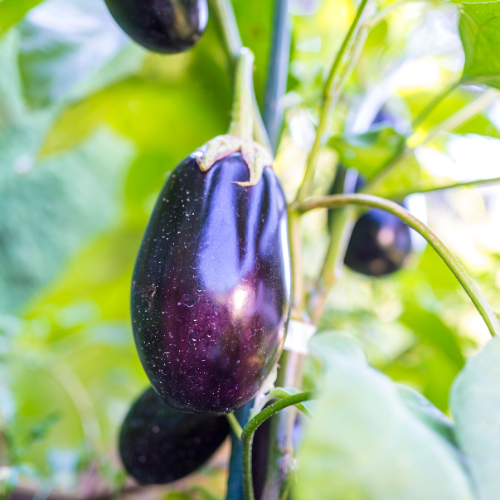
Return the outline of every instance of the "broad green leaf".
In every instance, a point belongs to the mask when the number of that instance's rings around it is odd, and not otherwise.
[[[348,134],[341,136],[334,136],[329,140],[328,145],[338,151],[342,164],[346,167],[356,168],[358,171],[369,179],[373,177],[395,156],[404,141],[404,137],[389,126],[380,126],[362,134]]]
[[[462,78],[464,82],[470,82],[483,83],[500,89],[500,57],[498,53],[500,46],[500,1],[481,3],[463,3],[460,8],[461,12],[459,24],[459,31],[465,54],[465,61]]]
[[[482,349],[479,353],[469,359],[465,367],[455,380],[450,396],[450,405],[456,425],[455,433],[460,447],[467,457],[470,469],[480,494],[480,498],[484,500],[497,500],[500,488],[500,339],[494,337]]]
[[[30,172],[21,176],[14,171],[4,172],[0,184],[0,211],[3,215],[0,225],[0,239],[4,242],[0,248],[0,311],[9,312],[15,310],[41,286],[45,284],[59,272],[66,259],[91,238],[109,227],[117,220],[125,167],[129,165],[133,157],[134,151],[129,142],[106,129],[97,131],[76,149],[46,158]]]
[[[319,335],[312,340],[316,352],[321,351],[328,362],[321,395],[314,408],[315,421],[307,426],[303,443],[299,453],[300,469],[296,491],[296,497],[301,500],[417,500],[428,499],[451,500],[474,500],[474,496],[470,482],[457,449],[413,415],[401,398],[395,383],[369,366],[356,355],[343,354],[347,352],[355,353],[359,349],[355,341],[351,340],[351,348],[346,347],[349,341],[344,334],[341,349],[337,350],[325,336]],[[321,346],[324,341],[328,343],[327,347]]]
[[[415,416],[425,424],[439,434],[451,444],[456,446],[456,441],[453,430],[454,426],[453,421],[432,404],[430,401],[417,391],[403,384],[396,384],[397,390],[399,395],[406,406],[412,413]]]
[[[140,58],[135,52],[123,59],[117,58],[120,52],[130,44],[130,40],[118,27],[111,17],[102,0],[74,0],[70,2],[63,0],[48,0],[31,11],[21,25],[21,49],[19,57],[19,63],[27,100],[33,107],[41,107],[49,105],[69,96],[80,84],[91,88],[96,87],[88,82],[91,77],[96,76],[97,82],[109,79],[118,79],[122,73],[135,69]],[[99,75],[99,71],[108,63],[113,63],[113,73]]]
[[[32,8],[42,2],[42,0],[4,0],[0,2],[0,37],[11,27],[21,20],[26,13]]]

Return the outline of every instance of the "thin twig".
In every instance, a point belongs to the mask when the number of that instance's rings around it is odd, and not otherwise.
[[[297,195],[297,201],[301,203],[310,193],[314,179],[319,154],[324,140],[324,136],[330,119],[332,106],[338,99],[342,90],[338,84],[339,80],[342,80],[342,69],[344,69],[346,55],[349,53],[351,48],[355,46],[360,53],[359,47],[354,44],[356,37],[358,34],[364,18],[369,0],[362,0],[355,17],[349,29],[337,54],[324,87],[323,103],[320,118],[316,132],[315,140],[308,158],[305,172],[303,180]],[[351,69],[354,62],[354,57],[352,57],[349,63]]]
[[[355,194],[351,195],[337,195],[314,198],[294,206],[303,213],[320,208],[334,208],[343,207],[350,204],[382,209],[398,217],[410,227],[422,235],[439,255],[455,276],[471,299],[487,326],[492,336],[500,336],[500,325],[490,305],[480,290],[459,261],[434,232],[400,205],[387,199],[365,194]]]

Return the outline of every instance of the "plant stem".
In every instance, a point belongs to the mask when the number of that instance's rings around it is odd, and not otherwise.
[[[310,392],[305,392],[285,398],[267,407],[252,419],[248,423],[243,430],[242,436],[243,450],[243,488],[245,500],[255,500],[252,477],[252,443],[254,434],[258,427],[266,420],[285,408],[314,398],[314,393]]]
[[[210,10],[213,15],[218,26],[220,34],[230,65],[234,69],[236,60],[242,47],[242,42],[233,8],[230,0],[209,0]],[[254,92],[253,92],[254,136],[257,141],[271,151],[271,147],[268,135],[263,122]]]
[[[448,87],[441,93],[435,97],[417,117],[412,124],[412,128],[415,130],[435,109],[444,99],[458,87],[459,87],[461,82],[455,82]]]
[[[303,213],[314,209],[343,207],[350,204],[382,209],[398,217],[410,227],[422,235],[439,255],[455,276],[471,299],[487,326],[492,336],[500,336],[500,326],[491,307],[475,283],[458,260],[433,231],[397,203],[375,196],[363,194],[355,194],[351,195],[336,195],[311,199],[295,207]]]
[[[391,194],[391,199],[397,200],[402,199],[411,194],[418,193],[424,193],[442,190],[452,189],[462,187],[471,187],[491,184],[500,183],[500,176],[495,178],[473,180],[475,181],[458,182],[446,185],[423,188],[416,187],[405,191],[402,191]]]
[[[345,255],[355,221],[356,211],[351,207],[344,207],[334,212],[329,243],[321,273],[316,286],[316,295],[312,297],[312,317],[313,323],[317,325],[321,318],[326,302],[328,294],[335,284],[341,277]]]
[[[209,0],[210,9],[216,20],[219,26],[222,39],[226,52],[230,57],[230,62],[233,63],[233,60],[237,58],[239,51],[243,46],[233,8],[230,0]]]
[[[232,433],[231,438],[231,453],[229,467],[229,475],[227,485],[227,489],[226,500],[243,500],[242,456],[243,445],[241,439]],[[239,425],[245,425],[248,421],[253,402],[250,402],[235,413],[235,417],[238,421]]]
[[[264,120],[268,133],[273,151],[276,152],[279,141],[283,120],[283,109],[280,102],[286,91],[290,53],[291,35],[289,23],[288,8],[288,0],[275,0],[274,25],[272,45],[268,73],[268,77],[266,86]]]
[[[241,440],[242,430],[242,428],[239,422],[234,413],[231,413],[226,415],[226,417],[236,437]]]
[[[341,89],[337,82],[342,79],[342,69],[344,69],[345,63],[344,59],[352,46],[361,25],[369,0],[362,0],[355,17],[336,56],[325,85],[323,99],[323,104],[314,142],[311,151],[309,155],[303,180],[297,195],[297,202],[303,201],[310,193],[314,179],[319,153],[323,144],[325,134],[331,114],[331,109],[332,105],[339,97]],[[353,60],[351,58],[350,65],[352,67]]]
[[[237,59],[234,86],[234,98],[232,112],[232,120],[229,129],[228,134],[239,138],[251,140],[253,137],[253,71],[254,55],[248,48],[241,48]]]
[[[294,210],[290,210],[288,218],[288,228],[291,257],[293,291],[292,300],[292,318],[299,320],[301,320],[303,304],[303,277],[302,254],[302,243],[300,221],[300,214]]]

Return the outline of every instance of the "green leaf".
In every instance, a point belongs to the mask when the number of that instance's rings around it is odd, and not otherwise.
[[[338,151],[342,164],[346,167],[356,168],[358,171],[369,179],[373,178],[396,154],[399,150],[404,140],[404,136],[395,131],[392,127],[384,125],[374,128],[367,132],[362,134],[348,134],[341,136],[334,136],[329,140],[328,145]]]
[[[456,446],[456,440],[454,434],[454,425],[453,421],[432,404],[430,401],[421,394],[413,389],[403,384],[396,384],[397,391],[402,400],[411,413],[453,445]]]
[[[459,31],[465,54],[465,61],[462,79],[466,82],[471,81],[478,83],[483,83],[500,89],[500,58],[498,54],[500,47],[500,1],[481,3],[463,3],[460,8],[461,12],[459,24]]]
[[[42,0],[4,0],[0,2],[0,37],[11,27],[21,20],[26,13],[32,8],[42,2]]]
[[[492,338],[479,353],[469,359],[465,367],[460,373],[454,382],[450,396],[450,405],[456,424],[455,434],[459,445],[467,457],[470,469],[478,489],[483,500],[497,500],[500,489],[500,462],[499,458],[500,442],[500,338]]]
[[[100,129],[74,150],[47,157],[30,172],[21,176],[12,170],[4,172],[0,186],[0,211],[3,215],[0,225],[0,240],[4,241],[0,248],[0,311],[11,312],[17,309],[37,290],[57,275],[68,258],[85,243],[102,231],[107,229],[117,220],[125,167],[129,165],[133,157],[134,151],[129,142],[108,129]]]
[[[102,0],[74,0],[70,2],[63,0],[48,0],[30,12],[21,26],[21,48],[19,58],[19,64],[26,95],[29,103],[34,107],[41,107],[49,105],[69,96],[80,85],[96,89],[88,80],[95,76],[98,81],[120,78],[122,72],[136,68],[139,59],[135,52],[124,58],[116,58],[130,43],[129,39],[118,27],[111,17]],[[99,73],[105,65],[114,62],[112,72],[104,75]]]
[[[349,339],[343,334],[338,351],[328,337],[320,334],[312,340],[316,351],[321,351],[329,360],[320,398],[314,406],[315,421],[307,427],[299,456],[301,466],[298,478],[296,497],[301,500],[417,500],[428,499],[451,500],[474,500],[469,477],[465,472],[459,452],[448,442],[413,415],[401,398],[395,385],[392,381],[363,362],[356,353],[359,348],[355,340]]]

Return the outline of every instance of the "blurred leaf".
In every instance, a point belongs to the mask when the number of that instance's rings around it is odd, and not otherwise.
[[[74,0],[70,2],[63,0],[47,0],[41,5],[32,10],[21,25],[21,50],[18,58],[26,96],[31,106],[40,107],[55,103],[66,97],[80,84],[95,88],[96,84],[89,84],[88,80],[108,63],[112,62],[111,70],[97,75],[97,81],[115,80],[137,66],[140,57],[133,52],[117,58],[118,54],[130,43],[129,39],[118,27],[111,17],[103,1],[99,0]]]
[[[21,20],[24,15],[31,9],[43,1],[44,0],[3,0],[0,4],[0,37],[11,27]]]
[[[0,211],[3,215],[0,226],[0,311],[9,312],[17,309],[41,286],[45,284],[58,273],[67,258],[71,255],[85,242],[114,223],[118,215],[118,203],[121,190],[124,169],[130,162],[133,152],[128,142],[107,130],[102,129],[94,134],[77,149],[45,159],[39,166],[27,175],[21,176],[13,172],[4,176],[0,185]]]
[[[317,351],[321,351],[329,361],[321,395],[315,407],[315,421],[307,427],[300,453],[301,465],[296,491],[298,499],[317,500],[345,500],[349,498],[363,500],[418,500],[436,498],[443,500],[474,499],[470,483],[456,449],[438,434],[427,427],[408,410],[399,395],[396,386],[386,377],[370,367],[359,358],[357,343],[353,339],[349,348],[346,336],[342,341],[342,350],[336,350],[328,340],[328,347],[323,348],[322,342],[327,341],[324,335],[319,335],[311,340]]]
[[[461,12],[459,24],[459,30],[465,54],[465,61],[462,79],[466,82],[484,83],[494,87],[500,88],[500,59],[497,55],[500,45],[500,1],[493,2],[465,3],[461,4]]]
[[[482,349],[479,353],[469,359],[465,367],[455,380],[450,396],[450,405],[456,424],[456,435],[459,445],[467,457],[470,469],[482,499],[487,500],[497,500],[500,489],[500,461],[498,457],[500,446],[500,339],[494,337]]]
[[[30,446],[35,443],[45,438],[50,429],[60,420],[60,414],[56,412],[53,412],[42,419],[33,426],[29,431],[26,436],[25,441],[25,446]]]
[[[400,318],[401,322],[409,327],[417,335],[427,343],[435,346],[443,352],[457,367],[457,371],[463,367],[465,360],[454,333],[437,315],[422,308],[414,301],[407,303],[404,311]]]
[[[444,414],[422,395],[417,391],[403,384],[395,384],[399,395],[406,406],[412,413],[415,416],[425,424],[439,434],[451,444],[456,446],[456,440],[453,432],[454,424],[451,419]]]
[[[373,178],[397,153],[400,149],[405,139],[404,136],[395,131],[391,126],[380,126],[362,134],[348,134],[341,136],[334,136],[329,140],[328,145],[336,149],[339,153],[342,164],[346,167],[350,167],[355,168],[368,179]]]

